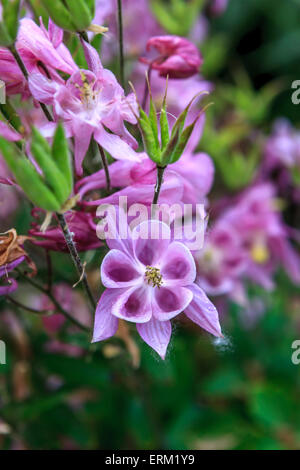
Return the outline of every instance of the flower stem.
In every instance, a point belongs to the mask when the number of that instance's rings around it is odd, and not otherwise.
[[[16,48],[15,45],[11,45],[9,48],[10,51],[14,57],[16,61],[26,80],[28,81],[28,72],[23,61]],[[52,122],[53,118],[50,113],[48,109],[45,105],[44,103],[39,102],[39,104],[47,119]]]
[[[78,33],[81,39],[83,39],[85,42],[89,43],[89,39],[87,34],[86,31],[82,31]]]
[[[58,221],[61,228],[72,259],[75,266],[82,281],[86,294],[94,310],[96,309],[96,303],[94,298],[87,280],[87,277],[85,273],[84,268],[73,240],[73,236],[69,229],[65,218],[63,214],[56,213]]]
[[[104,151],[102,147],[98,143],[98,146],[102,162],[103,168],[105,172],[106,180],[106,188],[108,192],[110,191],[111,187],[111,183],[110,179],[109,168],[106,156]]]
[[[84,331],[89,332],[89,328],[84,325],[77,320],[61,306],[52,293],[47,289],[40,285],[24,274],[18,268],[17,271],[23,279],[24,279],[35,288],[47,296],[51,301],[59,312],[68,320],[79,328]]]
[[[158,203],[159,196],[161,188],[163,181],[163,177],[166,167],[162,167],[158,165],[157,166],[157,177],[156,184],[155,188],[153,201],[152,203],[153,205]]]
[[[124,63],[124,51],[123,30],[123,23],[122,4],[122,0],[118,0],[118,20],[119,40],[119,44],[120,64],[120,80],[123,88],[125,88],[125,84]]]

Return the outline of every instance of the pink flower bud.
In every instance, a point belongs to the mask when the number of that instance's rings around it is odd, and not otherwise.
[[[203,62],[203,58],[195,45],[186,39],[178,36],[169,36],[157,36],[150,38],[147,43],[146,48],[148,53],[153,48],[157,50],[160,55],[152,60],[147,58],[141,58],[140,61],[147,64],[151,64],[152,68],[159,71],[159,75],[164,77],[168,76],[171,78],[187,78],[198,73],[199,69]]]

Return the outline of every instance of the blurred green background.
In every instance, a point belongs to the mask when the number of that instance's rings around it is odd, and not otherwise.
[[[20,327],[13,338],[5,328],[1,335],[7,342],[7,364],[0,367],[0,448],[60,449],[64,448],[99,449],[300,449],[300,365],[294,365],[291,360],[293,340],[300,339],[300,292],[280,273],[277,278],[277,288],[270,294],[248,285],[254,311],[246,312],[232,304],[221,320],[226,340],[217,342],[182,319],[177,320],[166,361],[162,361],[141,341],[134,335],[141,352],[141,366],[137,370],[132,367],[130,354],[126,352],[120,339],[110,341],[111,349],[98,345],[83,358],[45,353],[44,346],[48,336],[42,330],[40,319],[20,311],[17,316]],[[210,21],[209,35],[203,46],[203,54],[207,58],[203,75],[216,84],[216,116],[230,105],[242,112],[244,121],[264,132],[269,132],[274,118],[286,115],[295,125],[299,122],[300,108],[291,103],[291,82],[300,78],[300,0],[231,0],[225,14]],[[55,257],[59,280],[73,279],[73,271],[67,255]],[[65,342],[86,348],[85,338],[79,333],[70,335],[66,331],[62,337]],[[19,232],[29,227],[29,210],[21,208],[16,225]],[[274,94],[262,93],[270,83],[276,83]],[[266,312],[251,322],[253,312],[260,311],[260,303]],[[244,86],[248,91],[248,102],[240,98]],[[0,309],[3,313],[8,308],[0,297]],[[91,262],[97,268],[99,261],[98,254]]]

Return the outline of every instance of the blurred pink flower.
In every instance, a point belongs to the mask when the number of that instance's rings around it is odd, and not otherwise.
[[[118,319],[123,319],[136,324],[138,332],[144,341],[155,350],[164,360],[172,331],[170,320],[183,311],[189,318],[200,326],[216,336],[221,336],[221,331],[217,311],[201,289],[194,284],[196,273],[195,263],[191,254],[184,244],[171,241],[171,235],[169,227],[161,222],[152,220],[143,222],[131,231],[128,227],[128,239],[117,237],[106,240],[111,250],[104,258],[101,268],[101,278],[103,285],[107,288],[100,298],[96,312],[93,342],[100,341],[115,335],[118,327]]]
[[[235,206],[229,209],[224,213],[223,217],[229,225],[241,238],[244,247],[247,251],[248,257],[248,261],[245,275],[255,282],[260,284],[266,289],[272,289],[274,285],[272,278],[275,269],[280,265],[282,265],[291,279],[298,284],[300,283],[300,257],[292,247],[288,239],[288,229],[281,218],[278,207],[276,209],[276,195],[275,188],[269,183],[262,183],[246,190],[239,198]]]
[[[289,168],[298,165],[300,166],[300,132],[293,128],[289,121],[285,119],[279,119],[274,123],[273,131],[266,143],[265,148],[265,162],[270,168],[275,167],[280,164]]]
[[[160,76],[172,78],[187,78],[198,73],[199,69],[203,62],[203,59],[197,47],[187,39],[177,36],[166,36],[151,37],[148,41],[146,47],[147,52],[150,52],[153,47],[159,54],[158,56],[152,59],[144,58],[140,58],[140,61],[150,65],[153,69],[158,71]]]
[[[221,218],[207,234],[203,250],[193,253],[196,263],[198,273],[197,282],[208,294],[215,295],[226,294],[231,293],[239,280],[247,265],[247,253],[243,246],[242,240],[238,233],[224,220]]]

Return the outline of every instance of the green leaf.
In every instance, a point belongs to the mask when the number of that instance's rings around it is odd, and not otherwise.
[[[4,138],[0,137],[0,151],[19,185],[23,190],[27,197],[32,201],[34,205],[48,211],[54,212],[60,210],[61,206],[57,199],[47,187],[34,167],[27,158],[24,157],[12,143],[6,141]]]

